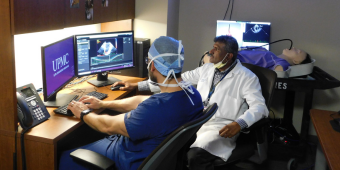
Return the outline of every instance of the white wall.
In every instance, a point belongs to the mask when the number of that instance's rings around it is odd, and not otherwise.
[[[32,33],[16,35],[14,36],[15,52],[15,57],[16,79],[16,88],[30,83],[34,84],[35,88],[43,88],[42,77],[41,52],[41,47],[52,43],[72,35],[79,34],[91,33],[95,33],[100,32],[100,24],[96,24],[92,25],[82,26],[76,27],[72,27],[59,30]]]
[[[135,10],[134,29],[135,37],[140,38],[149,38],[151,41],[151,43],[157,38],[160,36],[165,36],[167,32],[167,18],[168,4],[168,0],[136,0],[135,3],[136,5]]]
[[[316,61],[315,65],[319,67],[333,76],[340,80],[340,71],[339,67],[340,59],[339,55],[340,33],[338,29],[340,25],[339,19],[340,13],[339,9],[340,1],[326,0],[287,0],[283,1],[263,0],[250,1],[248,0],[237,0],[234,5],[233,14],[231,20],[239,20],[268,21],[272,23],[271,32],[271,41],[287,38],[293,39],[293,46],[307,51]],[[179,39],[182,39],[185,50],[186,60],[184,66],[184,71],[194,69],[197,65],[199,59],[204,51],[211,49],[216,32],[216,20],[222,20],[228,5],[228,0],[184,0],[180,2],[179,25]],[[313,108],[336,111],[340,110],[340,88],[336,88],[329,90],[314,90]],[[297,97],[295,100],[296,106],[293,117],[293,123],[298,132],[300,132],[303,100],[303,93],[297,91]],[[285,93],[276,91],[274,98],[273,109],[278,117],[282,116],[282,101]],[[289,48],[289,42],[282,42],[271,46],[271,51],[276,54],[280,54],[284,48]],[[229,19],[230,9],[226,18]],[[311,125],[312,132],[309,133],[315,134]]]

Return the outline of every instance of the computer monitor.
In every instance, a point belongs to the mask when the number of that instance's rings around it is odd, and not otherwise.
[[[93,74],[97,74],[97,79],[89,80],[89,83],[99,87],[109,85],[121,80],[113,77],[108,77],[108,72],[116,70],[132,68],[135,67],[134,56],[133,52],[134,46],[134,35],[133,31],[125,31],[123,32],[115,32],[97,33],[91,34],[75,35],[75,39],[76,43],[75,46],[77,66],[77,76],[79,77]]]
[[[254,47],[258,47],[262,46],[268,50],[269,50],[269,45],[265,45],[269,43],[270,43],[270,27],[271,23],[269,22],[265,22],[243,21],[235,21],[217,20],[217,25],[216,36],[226,35],[233,36],[237,41],[240,49],[241,48]]]
[[[67,104],[76,97],[76,95],[66,94],[57,94],[60,90],[76,77],[75,74],[75,68],[74,45],[74,36],[70,36],[59,41],[53,43],[46,46],[41,47],[42,65],[43,89],[44,102],[45,106],[57,107],[62,106]]]

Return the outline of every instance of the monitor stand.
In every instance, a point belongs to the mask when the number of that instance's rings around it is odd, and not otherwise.
[[[71,102],[71,101],[76,99],[78,96],[79,95],[63,94],[60,94],[56,95],[55,99],[52,99],[49,101],[44,102],[44,105],[48,107],[58,107],[66,105]]]
[[[106,72],[102,73],[98,73],[97,75],[97,79],[92,80],[88,80],[87,82],[97,87],[105,86],[114,84],[114,83],[122,80],[112,77],[108,77],[108,73]]]

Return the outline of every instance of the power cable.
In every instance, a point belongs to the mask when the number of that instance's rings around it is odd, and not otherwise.
[[[223,20],[225,20],[225,18],[229,9],[230,1],[231,0],[229,0],[227,9],[224,16]]]
[[[230,16],[229,20],[231,20],[233,9],[234,4],[234,0],[232,0],[232,3]]]
[[[279,40],[265,44],[257,47],[248,47],[244,49],[248,50],[253,49],[260,48],[267,45],[273,44],[278,42],[285,41],[287,40],[291,42],[291,44],[289,50],[292,48],[293,44],[292,40],[290,39],[281,39]]]
[[[21,134],[21,147],[22,161],[22,170],[26,170],[26,161],[25,150],[24,139],[24,135],[27,131],[31,129],[32,128],[28,128],[28,129],[23,130]]]
[[[204,53],[201,58],[198,65],[199,67],[203,65],[203,59],[205,55],[209,53],[209,51],[208,51],[204,52]]]
[[[231,20],[233,9],[234,4],[234,0],[229,0],[228,4],[227,9],[223,18],[224,21],[226,17],[229,10],[230,3],[231,1],[231,11],[230,15],[229,20]]]

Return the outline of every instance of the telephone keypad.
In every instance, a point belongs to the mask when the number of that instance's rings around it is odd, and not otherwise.
[[[35,107],[37,108],[33,108],[34,116],[33,114],[34,119],[40,120],[44,118],[45,116],[42,111],[40,107]]]

